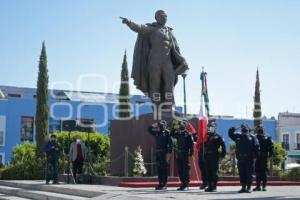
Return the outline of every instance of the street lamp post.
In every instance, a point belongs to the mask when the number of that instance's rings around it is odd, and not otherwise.
[[[183,84],[184,98],[184,116],[188,115],[187,114],[187,110],[186,99],[186,85],[185,80],[188,73],[188,70],[187,70],[182,74],[183,80]]]

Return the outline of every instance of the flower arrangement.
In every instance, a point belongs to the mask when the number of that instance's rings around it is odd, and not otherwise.
[[[142,176],[146,174],[147,172],[144,162],[144,160],[142,154],[142,150],[141,146],[138,146],[136,150],[134,152],[133,163],[134,161],[133,174],[135,176]]]

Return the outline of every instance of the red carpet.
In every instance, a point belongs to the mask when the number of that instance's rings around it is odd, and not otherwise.
[[[157,182],[153,182],[147,181],[143,182],[135,181],[129,181],[127,180],[120,183],[119,184],[120,188],[121,187],[140,188],[153,187],[157,186],[159,184]],[[300,182],[290,181],[269,181],[268,184],[270,186],[300,186]],[[218,186],[240,186],[240,185],[239,181],[219,181],[218,184]],[[180,182],[176,181],[171,181],[168,183],[168,187],[178,187],[180,186]],[[202,182],[196,181],[191,181],[190,183],[190,187],[199,187],[201,183]],[[253,185],[255,185],[255,181],[254,180]]]

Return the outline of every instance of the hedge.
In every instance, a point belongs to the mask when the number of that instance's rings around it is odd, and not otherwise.
[[[66,166],[66,156],[69,150],[69,143],[75,140],[76,136],[80,135],[85,145],[90,147],[91,163],[94,170],[93,171],[99,175],[107,175],[109,168],[109,158],[110,142],[108,137],[98,133],[74,132],[71,133],[71,140],[69,140],[69,136],[67,132],[57,132],[56,134],[58,143],[61,149],[59,162],[60,164],[60,173],[63,173],[67,171]],[[13,149],[13,153],[11,163],[9,166],[0,169],[0,178],[8,180],[37,180],[44,179],[45,175],[45,159],[36,159],[36,144],[26,142],[16,145]],[[85,167],[85,172],[87,172],[87,167]]]

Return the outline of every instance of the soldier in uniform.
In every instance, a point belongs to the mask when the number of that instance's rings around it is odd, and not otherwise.
[[[230,128],[229,131],[229,136],[236,144],[236,155],[238,162],[238,167],[240,179],[240,182],[242,186],[242,189],[238,192],[241,193],[251,193],[252,177],[253,170],[254,164],[254,160],[258,157],[259,153],[259,143],[255,135],[251,134],[250,135],[250,130],[248,126],[244,123],[241,127],[241,134],[236,132],[236,128],[234,127]]]
[[[200,190],[206,189],[208,185],[207,170],[206,162],[204,152],[205,145],[206,144],[202,143],[199,145],[198,158],[198,163],[201,173],[202,185],[200,186]],[[194,140],[197,141],[197,139]]]
[[[257,126],[255,130],[257,136],[256,136],[259,142],[260,146],[260,153],[255,163],[256,181],[256,188],[252,191],[262,191],[260,190],[266,191],[267,179],[267,172],[268,168],[267,167],[268,159],[272,157],[273,155],[273,142],[271,137],[267,136],[264,132],[264,131],[263,127],[259,126]],[[262,187],[261,189],[261,185],[262,183]]]
[[[190,179],[190,165],[189,158],[192,158],[194,153],[194,143],[192,134],[189,133],[186,129],[186,125],[183,121],[179,121],[179,123],[176,123],[173,127],[172,131],[171,132],[171,136],[177,140],[177,161],[179,177],[181,182],[181,185],[177,190],[181,191],[188,190]]]
[[[162,120],[158,123],[156,123],[150,126],[149,129],[150,134],[154,136],[155,137],[156,147],[156,158],[158,174],[158,177],[159,185],[154,189],[159,190],[165,190],[167,189],[168,169],[168,162],[170,158],[172,151],[172,141],[169,130],[167,128],[167,122],[164,120]]]
[[[226,154],[226,147],[223,139],[216,131],[216,124],[215,122],[211,122],[208,126],[208,136],[207,140],[204,144],[204,158],[206,163],[205,167],[206,167],[207,176],[207,180],[208,186],[205,190],[205,192],[216,192],[216,188],[218,179],[218,177],[219,157],[224,158]],[[223,149],[219,153],[220,148]]]

